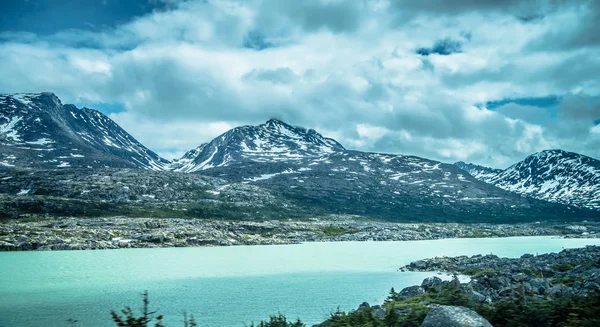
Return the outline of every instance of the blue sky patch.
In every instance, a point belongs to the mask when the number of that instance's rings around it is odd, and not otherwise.
[[[513,103],[524,106],[530,106],[546,108],[551,107],[556,107],[559,103],[561,99],[559,96],[555,95],[544,97],[529,97],[508,99],[504,99],[496,101],[490,101],[485,104],[485,107],[491,110],[495,110],[494,109],[510,103]]]
[[[18,31],[35,33],[41,35],[49,35],[63,30],[76,29],[96,31],[106,28],[111,28],[130,21],[135,18],[157,11],[168,9],[168,4],[161,1],[135,0],[81,0],[77,1],[59,0],[13,1],[1,0],[0,5],[0,32],[11,31]]]

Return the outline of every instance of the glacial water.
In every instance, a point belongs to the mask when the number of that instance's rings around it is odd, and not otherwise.
[[[225,326],[243,326],[267,318],[271,314],[282,313],[291,318],[300,318],[309,325],[320,322],[337,309],[348,310],[355,309],[363,300],[373,304],[381,303],[392,286],[397,290],[419,283],[431,273],[397,272],[398,267],[426,257],[483,254],[493,253],[500,256],[517,257],[525,253],[539,254],[588,245],[600,245],[600,239],[565,239],[549,237],[516,237],[488,239],[454,239],[429,241],[310,243],[295,245],[137,249],[90,251],[26,252],[0,253],[0,327],[57,326],[74,326],[66,321],[70,318],[77,320],[76,326],[114,326],[110,319],[110,311],[128,305],[137,310],[141,307],[141,293],[148,289],[152,308],[164,315],[167,327],[182,326],[182,311],[193,313],[202,327]]]

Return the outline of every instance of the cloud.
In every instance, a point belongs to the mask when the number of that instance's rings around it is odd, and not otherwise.
[[[293,72],[294,71],[287,67],[283,68],[280,67],[275,69],[255,69],[243,75],[243,79],[251,81],[252,80],[269,82],[275,84],[289,84],[297,80],[299,76]]]
[[[512,102],[503,105],[495,109],[496,112],[500,113],[505,116],[510,118],[524,121],[529,123],[538,124],[544,124],[548,122],[551,118],[550,112],[546,109],[537,106],[521,105]]]
[[[412,154],[445,161],[463,160],[504,168],[531,153],[548,148],[562,148],[600,158],[600,137],[595,124],[599,116],[600,79],[600,51],[589,29],[596,14],[594,2],[539,2],[537,6],[522,1],[353,1],[331,0],[295,1],[259,0],[244,1],[220,0],[170,2],[165,10],[155,10],[115,25],[96,28],[68,28],[46,34],[20,29],[0,31],[0,92],[55,91],[65,102],[102,108],[120,108],[110,116],[147,146],[166,156],[176,156],[237,125],[261,123],[272,117],[317,130],[352,149]]]
[[[244,47],[257,50],[263,50],[269,48],[271,48],[275,46],[274,44],[266,40],[264,36],[259,32],[255,31],[250,31],[244,38],[243,45]]]

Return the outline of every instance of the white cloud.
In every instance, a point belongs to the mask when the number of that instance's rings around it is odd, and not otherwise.
[[[127,111],[110,116],[150,148],[167,156],[180,154],[236,125],[260,123],[273,116],[335,137],[348,148],[413,154],[446,161],[465,160],[498,167],[507,165],[535,151],[555,146],[600,158],[595,125],[600,89],[600,51],[593,35],[588,37],[589,21],[599,9],[593,4],[531,7],[512,0],[503,5],[457,1],[450,7],[441,1],[436,7],[414,2],[364,1],[318,0],[299,3],[272,0],[242,2],[222,0],[173,3],[172,10],[150,14],[117,27],[99,32],[67,30],[45,37],[14,31],[0,34],[0,90],[8,92],[54,91],[66,102],[121,103]],[[480,106],[488,101],[557,95],[565,101],[559,108],[542,109],[510,103],[490,110]],[[418,56],[417,48],[431,48],[441,39],[460,44],[460,54]],[[548,45],[555,34],[577,37],[578,43],[565,43],[563,48]],[[575,97],[589,105],[576,107]]]

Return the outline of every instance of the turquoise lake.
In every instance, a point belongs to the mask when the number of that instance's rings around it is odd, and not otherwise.
[[[148,289],[151,308],[164,315],[167,327],[182,326],[182,311],[193,314],[201,327],[228,326],[243,326],[268,318],[269,314],[283,313],[289,318],[299,318],[308,325],[323,321],[338,308],[348,311],[365,301],[375,305],[381,303],[392,286],[397,290],[416,284],[434,273],[397,272],[398,267],[426,257],[484,254],[518,257],[525,253],[539,254],[588,245],[600,245],[600,239],[566,239],[550,237],[514,237],[486,239],[452,239],[427,241],[310,243],[291,245],[103,250],[99,251],[8,252],[0,253],[0,327],[57,326],[72,326],[66,321],[71,318],[79,321],[73,326],[114,326],[108,313],[128,305],[137,311],[141,306],[141,293]]]

